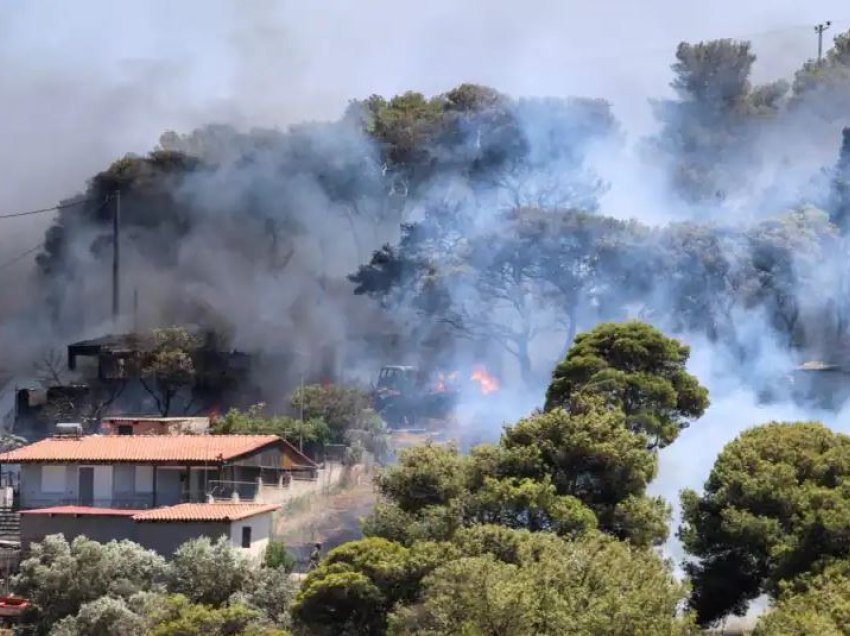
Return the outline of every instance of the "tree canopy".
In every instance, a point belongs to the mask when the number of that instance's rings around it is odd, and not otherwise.
[[[686,489],[682,494],[683,522],[679,535],[688,553],[699,560],[685,564],[693,585],[691,603],[702,623],[710,623],[731,612],[743,614],[749,601],[764,593],[777,597],[782,585],[800,576],[824,568],[833,560],[845,558],[849,548],[850,496],[846,477],[850,471],[850,437],[833,432],[821,424],[812,422],[774,423],[747,430],[725,447],[716,460],[702,495]]]
[[[600,396],[608,404],[623,411],[629,429],[646,434],[651,448],[664,447],[674,441],[683,427],[703,414],[708,405],[708,391],[685,369],[690,349],[645,323],[633,322],[603,324],[577,337],[566,358],[556,367],[546,397],[546,410],[559,407],[574,408],[574,404],[590,396]]]

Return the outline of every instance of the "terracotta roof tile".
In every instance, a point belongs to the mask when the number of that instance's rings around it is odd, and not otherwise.
[[[271,512],[282,507],[278,504],[236,503],[205,503],[197,504],[187,503],[166,507],[153,509],[141,512],[133,516],[134,521],[234,521],[265,513]]]
[[[0,462],[7,463],[54,462],[202,462],[213,462],[232,459],[282,440],[274,435],[219,435],[111,436],[92,435],[78,438],[48,438],[0,455]]]
[[[22,515],[49,515],[72,516],[125,516],[130,517],[145,511],[139,510],[108,508],[102,508],[87,506],[82,506],[69,505],[65,506],[58,506],[39,509],[25,510],[20,511]]]

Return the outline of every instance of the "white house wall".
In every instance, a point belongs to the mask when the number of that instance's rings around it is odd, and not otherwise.
[[[272,513],[265,513],[237,521],[230,522],[230,535],[231,543],[236,547],[241,548],[242,542],[242,528],[247,526],[251,528],[251,548],[244,550],[253,557],[258,558],[262,558],[269,541],[272,529],[273,516]]]

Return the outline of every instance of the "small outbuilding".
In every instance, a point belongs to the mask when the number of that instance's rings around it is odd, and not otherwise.
[[[273,526],[273,513],[281,506],[274,504],[240,503],[188,503],[146,510],[135,510],[100,508],[81,506],[63,506],[21,511],[21,547],[26,552],[31,543],[41,541],[45,536],[62,533],[69,542],[81,535],[100,542],[129,539],[168,558],[187,540],[204,537],[216,540],[224,535],[236,547],[255,557],[261,557],[271,537]]]

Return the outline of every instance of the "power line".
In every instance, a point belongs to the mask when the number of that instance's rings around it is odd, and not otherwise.
[[[43,241],[38,244],[26,250],[7,260],[0,263],[0,271],[4,270],[29,255],[44,247],[45,243]],[[52,208],[43,209],[41,212],[71,207],[94,199],[87,199],[74,202],[74,203],[56,206]],[[111,197],[107,196],[97,208],[98,211],[109,202]],[[32,214],[39,213],[39,211],[31,211],[28,213],[15,213],[19,216],[26,214]],[[0,218],[10,218],[7,216],[0,216]]]
[[[0,270],[3,270],[21,260],[30,254],[38,250],[44,246],[44,242],[40,242],[39,244],[27,250],[4,262],[0,263]]]
[[[51,207],[27,211],[11,213],[0,215],[0,219],[14,218],[45,213],[72,207],[97,200],[96,199],[84,199],[64,204],[59,204]]]

